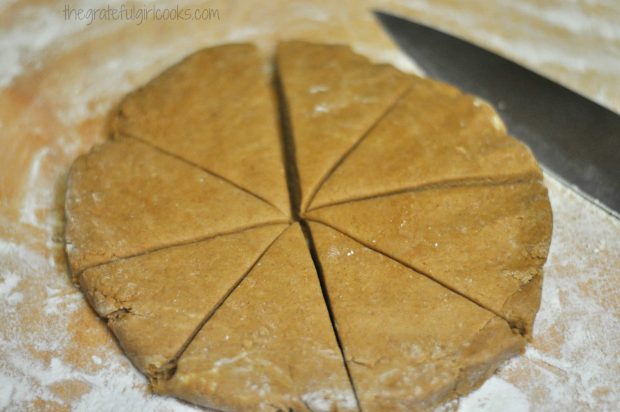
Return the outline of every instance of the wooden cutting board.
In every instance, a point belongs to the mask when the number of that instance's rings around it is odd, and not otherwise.
[[[519,1],[396,1],[277,1],[254,4],[244,1],[183,2],[187,10],[206,9],[205,19],[182,21],[100,19],[91,22],[76,19],[77,5],[46,1],[0,4],[0,241],[0,409],[89,410],[177,410],[194,408],[173,399],[149,395],[145,379],[130,365],[107,330],[69,281],[63,247],[64,178],[73,159],[107,136],[107,116],[119,98],[183,56],[199,48],[223,42],[254,41],[268,56],[277,40],[294,38],[346,43],[375,60],[389,62],[404,70],[415,71],[417,67],[394,47],[368,10],[379,8],[412,17],[485,45],[557,80],[615,110],[620,110],[620,5],[601,0],[568,2]],[[545,274],[542,304],[532,342],[525,355],[512,361],[478,391],[449,408],[465,410],[597,410],[614,409],[620,402],[620,223],[551,177],[547,177],[554,214],[554,235]],[[121,9],[121,2],[107,2],[99,7]],[[159,3],[158,9],[176,8],[177,2]]]

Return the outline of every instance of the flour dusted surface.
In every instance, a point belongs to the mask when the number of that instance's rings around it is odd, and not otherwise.
[[[12,27],[1,29],[3,66],[0,84],[2,141],[9,150],[2,155],[0,238],[0,319],[0,409],[19,410],[30,408],[65,410],[195,410],[189,406],[169,398],[150,395],[144,378],[131,366],[105,328],[69,282],[62,250],[62,200],[57,198],[69,163],[78,155],[105,137],[105,117],[118,98],[184,55],[207,44],[255,39],[267,50],[279,31],[289,37],[308,37],[315,40],[348,42],[377,60],[387,59],[399,67],[415,67],[393,48],[387,38],[361,10],[347,17],[343,7],[327,4],[307,15],[303,12],[291,13],[287,6],[276,4],[258,14],[240,5],[216,4],[221,7],[222,23],[163,24],[158,22],[139,25],[102,22],[89,28],[64,20],[57,6],[4,5],[0,12],[16,18]],[[511,405],[514,410],[600,410],[619,404],[620,371],[618,365],[620,333],[617,277],[620,264],[620,227],[616,221],[549,177],[547,183],[554,212],[554,236],[545,274],[542,303],[535,326],[534,341],[525,355],[508,363],[498,375],[462,402],[462,410],[493,410],[493,405]],[[539,54],[534,50],[520,46],[513,52],[545,69],[566,56],[564,52]],[[593,48],[586,62],[578,61],[584,68],[601,67],[601,78],[609,78],[615,63],[605,64],[613,55]],[[583,88],[611,107],[617,104],[618,88],[596,89],[596,81],[584,81]],[[413,2],[411,8],[432,17],[427,2]],[[573,72],[558,68],[558,76],[573,83],[579,66]],[[490,43],[507,50],[503,36],[487,36]],[[40,38],[32,38],[32,30],[18,29],[19,24],[28,22],[24,27],[37,27]],[[320,395],[307,394],[307,398],[320,404]],[[276,8],[281,8],[287,19],[277,17]],[[319,34],[314,26],[318,20],[323,23]],[[485,16],[478,14],[475,23],[482,24]],[[545,31],[539,28],[532,35],[544,36]],[[603,27],[608,36],[618,36]],[[522,10],[520,15],[531,14],[529,10]],[[605,84],[618,84],[610,78]],[[546,12],[544,20],[553,20]]]

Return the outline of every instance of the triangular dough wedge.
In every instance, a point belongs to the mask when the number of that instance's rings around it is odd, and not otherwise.
[[[477,98],[462,93],[453,87],[437,82],[421,78],[414,78],[411,89],[379,123],[322,186],[311,206],[315,207],[373,195],[440,183],[453,183],[471,179],[502,181],[510,179],[540,177],[540,171],[532,154],[526,146],[506,134],[505,127],[495,111],[486,103]]]
[[[269,222],[287,222],[286,216],[269,204],[197,168],[133,139],[110,141],[94,148],[88,153],[75,161],[69,174],[66,198],[66,232],[67,252],[74,277],[83,269],[119,257],[127,257],[162,247],[189,241]]]
[[[411,192],[317,209],[308,213],[309,218],[318,220],[338,229],[370,247],[381,251],[436,279],[442,283],[508,319],[514,326],[529,332],[540,301],[542,267],[546,259],[550,242],[552,218],[546,189],[539,181],[519,184],[459,187]]]
[[[355,399],[322,295],[320,284],[303,235],[298,224],[294,224],[271,246],[255,267],[201,330],[178,361],[176,372],[171,379],[154,382],[154,389],[160,393],[170,394],[200,405],[227,411],[352,411],[357,409]]]
[[[126,134],[143,140],[194,163],[235,183],[267,200],[284,212],[289,213],[289,204],[274,94],[270,87],[263,60],[252,44],[232,44],[205,49],[192,54],[125,98],[121,104],[114,126],[117,137]]]
[[[291,41],[279,44],[277,55],[278,72],[295,147],[295,160],[298,170],[301,195],[301,207],[303,211],[322,180],[344,155],[381,116],[408,87],[410,78],[391,66],[374,64],[364,57],[354,53],[348,46],[313,44],[300,41]]]
[[[244,276],[276,237],[285,229],[286,225],[278,224],[247,230],[234,234],[219,236],[196,243],[168,248],[151,253],[98,266],[84,271],[80,277],[81,289],[99,315],[107,319],[108,325],[117,337],[125,352],[139,369],[151,376],[166,374],[173,364],[175,356],[200,325],[202,321],[227,295]]]
[[[362,410],[366,412],[381,411],[425,411],[449,399],[472,391],[491,375],[502,362],[522,351],[525,341],[520,335],[512,331],[506,322],[492,313],[420,274],[396,262],[321,224],[310,224],[338,330]]]

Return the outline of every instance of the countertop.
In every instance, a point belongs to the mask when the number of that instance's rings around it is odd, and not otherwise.
[[[186,54],[202,47],[225,42],[254,41],[268,56],[279,39],[300,38],[318,41],[346,43],[375,60],[391,62],[406,71],[417,71],[415,64],[395,48],[369,11],[378,8],[414,18],[490,48],[560,82],[610,108],[620,112],[620,3],[612,0],[492,1],[423,0],[405,1],[266,1],[257,3],[234,1],[184,2],[182,7],[211,10],[205,20],[175,21],[98,19],[92,22],[65,15],[71,10],[99,7],[121,8],[121,2],[96,2],[0,1],[0,260],[0,410],[195,410],[191,405],[149,393],[146,379],[130,365],[105,327],[69,280],[62,246],[64,180],[70,163],[94,144],[105,139],[107,115],[122,96]],[[515,411],[589,411],[618,410],[620,402],[620,222],[547,174],[546,179],[554,214],[554,232],[544,280],[542,303],[535,327],[534,339],[524,355],[512,360],[476,392],[445,407],[450,410]],[[177,2],[159,2],[157,8],[177,8]],[[152,7],[151,3],[126,3],[125,7]]]

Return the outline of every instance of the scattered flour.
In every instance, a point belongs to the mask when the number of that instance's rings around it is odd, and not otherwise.
[[[506,412],[526,412],[531,410],[527,397],[522,391],[510,383],[496,376],[493,376],[483,384],[481,388],[460,401],[460,412],[495,412],[499,411]]]
[[[90,311],[80,293],[71,286],[64,270],[27,247],[0,240],[0,260],[14,271],[0,274],[0,298],[14,296],[23,283],[30,286],[23,293],[18,305],[0,305],[0,316],[3,320],[0,331],[0,411],[14,411],[30,409],[34,400],[64,405],[66,400],[52,388],[72,383],[84,385],[84,394],[73,401],[71,407],[74,411],[165,410],[193,411],[198,410],[169,398],[151,395],[147,391],[145,378],[131,366],[126,358],[119,353],[112,352],[90,356],[96,369],[70,362],[53,355],[48,361],[36,354],[63,353],[76,345],[67,327],[73,313]],[[42,324],[32,315],[37,313],[41,315]],[[34,330],[24,329],[28,326],[35,326]]]
[[[308,91],[311,94],[315,94],[325,92],[329,90],[328,86],[319,84],[318,84],[310,87]]]
[[[313,110],[313,116],[317,116],[322,114],[327,113],[330,111],[329,105],[325,103],[320,103],[315,106]]]
[[[414,61],[401,51],[394,49],[377,48],[368,46],[367,44],[354,44],[353,49],[359,53],[367,56],[376,62],[390,64],[404,72],[422,75],[425,73]]]
[[[50,190],[44,190],[40,191],[30,191],[26,194],[21,211],[21,221],[38,227],[40,224],[39,220],[36,215],[36,212],[40,206],[45,204],[43,200],[51,198]],[[49,154],[50,150],[48,147],[43,147],[32,157],[30,171],[27,183],[27,187],[32,187],[35,185],[35,181],[41,173],[41,168],[42,160]]]
[[[0,297],[7,299],[9,298],[13,290],[18,284],[20,281],[20,277],[14,273],[7,272],[0,275]]]
[[[351,409],[355,408],[356,402],[355,398],[352,392],[345,392],[333,390],[321,390],[314,392],[308,393],[301,395],[302,401],[310,407],[312,411],[319,412],[329,412],[333,410],[333,404],[335,403],[347,409]]]
[[[62,355],[78,346],[69,327],[74,316],[90,311],[80,293],[72,287],[63,264],[57,263],[53,256],[61,246],[52,240],[59,222],[47,212],[53,205],[55,179],[66,165],[58,165],[51,172],[45,168],[59,149],[73,156],[80,144],[74,134],[57,137],[63,148],[42,146],[32,157],[26,181],[27,189],[15,229],[36,228],[36,236],[26,231],[22,238],[44,238],[21,243],[0,238],[0,410],[14,411],[32,409],[35,400],[79,411],[117,411],[121,410],[194,411],[199,410],[170,398],[151,395],[142,376],[108,339],[105,348],[79,347],[89,362],[64,360]],[[619,261],[620,229],[617,222],[549,177],[548,182],[555,218],[554,237],[543,289],[543,302],[535,328],[535,340],[524,356],[514,359],[478,390],[461,401],[460,411],[512,411],[578,409],[603,410],[620,403],[617,389],[620,385],[620,319],[609,308],[618,306],[617,271],[611,264]],[[70,76],[73,82],[54,113],[63,124],[73,126],[106,112],[116,97],[140,83],[131,73],[152,73],[193,49],[195,45],[190,37],[172,36],[164,46],[143,50],[140,43],[120,54],[90,65],[92,76]],[[43,7],[21,7],[22,16],[15,16],[18,23],[0,28],[0,89],[8,87],[18,77],[41,67],[44,56],[84,29],[84,23],[65,21],[61,10]],[[517,39],[507,40],[481,30],[477,33],[491,46],[512,52],[533,65],[553,64],[559,61],[570,62],[573,71],[617,71],[620,67],[615,55],[575,55],[570,47],[541,51]],[[613,21],[581,22],[573,18],[577,11],[530,10],[526,4],[519,4],[523,13],[551,21],[560,18],[561,24],[583,32],[598,31],[606,38],[617,38]],[[375,60],[392,64],[404,71],[421,73],[420,68],[401,52],[356,42],[353,48]],[[222,41],[242,41],[265,35],[267,22],[241,30],[230,30]],[[447,16],[451,11],[430,1],[408,1],[407,7]],[[317,392],[303,395],[304,400],[318,410],[325,407],[326,393]],[[310,20],[327,22],[333,17],[321,8],[309,6],[305,12]],[[69,382],[84,386],[74,398],[69,399],[53,387],[66,386]],[[483,16],[454,13],[453,18],[463,24],[478,26]],[[110,30],[110,26],[93,27],[89,36],[96,37],[97,30]],[[9,1],[0,5],[0,12],[12,6]],[[88,2],[74,2],[75,7],[88,7]],[[329,251],[330,256],[338,256],[341,252],[336,249]],[[319,84],[310,93],[324,92]],[[317,113],[323,113],[330,108],[319,106]],[[353,406],[354,399],[347,397],[344,401]]]

